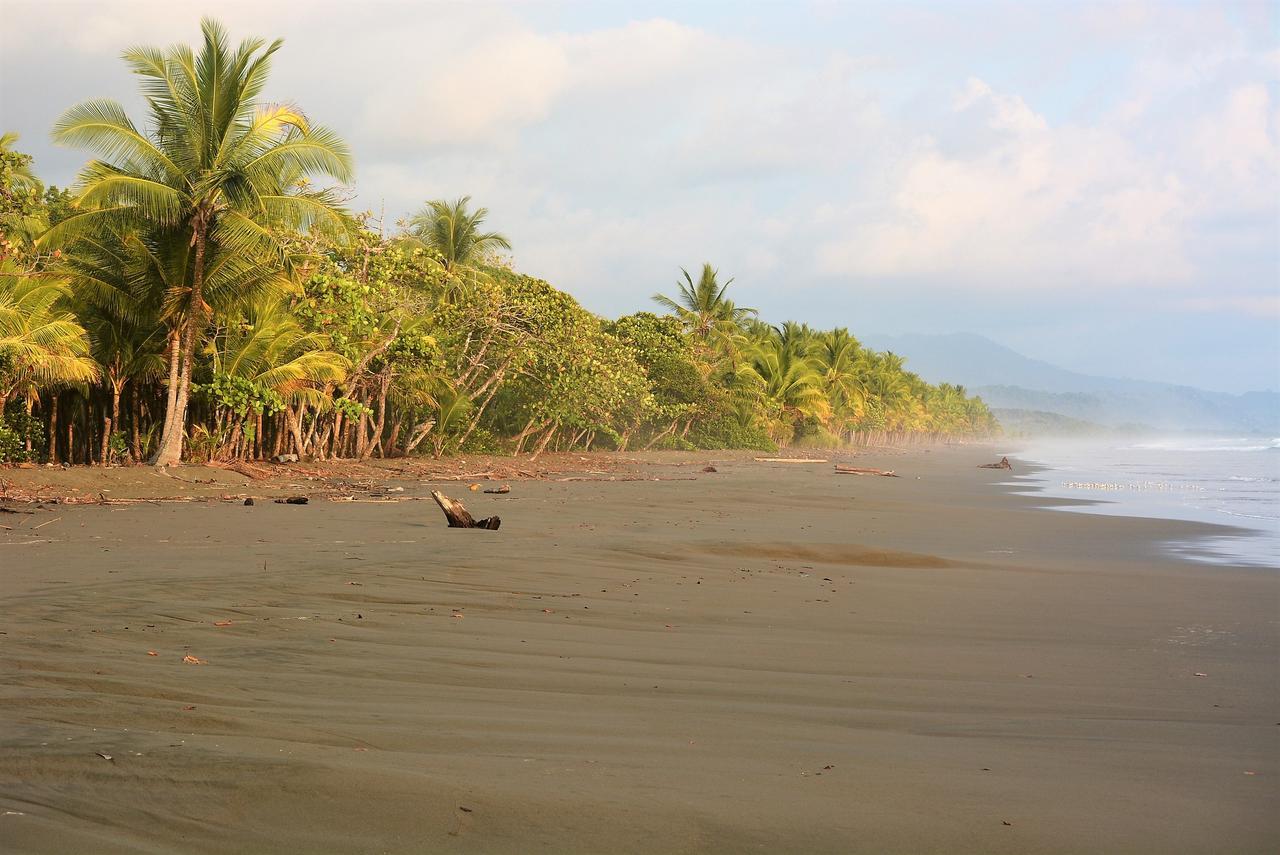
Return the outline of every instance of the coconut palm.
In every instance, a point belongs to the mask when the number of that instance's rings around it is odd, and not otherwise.
[[[305,330],[282,301],[268,297],[246,304],[242,317],[233,318],[215,337],[210,347],[214,380],[224,379],[255,392],[255,399],[239,411],[219,414],[228,417],[229,437],[225,446],[234,453],[243,434],[250,440],[261,434],[261,419],[266,409],[287,408],[291,429],[299,421],[292,408],[302,402],[321,408],[332,403],[325,390],[343,381],[351,367],[349,360],[328,348],[329,342],[325,335]]]
[[[33,387],[90,382],[98,377],[98,367],[90,356],[89,339],[74,315],[62,306],[68,292],[65,281],[50,275],[21,270],[13,261],[0,261],[0,413],[14,391],[26,392]]]
[[[819,363],[823,379],[822,385],[834,416],[843,423],[836,429],[841,429],[860,418],[864,412],[868,390],[864,378],[866,355],[857,339],[844,328],[836,328],[817,337],[814,354]]]
[[[214,264],[261,266],[287,271],[293,259],[281,234],[320,230],[339,233],[346,225],[333,191],[315,191],[300,181],[307,175],[324,175],[341,182],[351,177],[350,155],[345,144],[330,130],[314,125],[294,106],[260,104],[272,58],[283,42],[248,39],[232,50],[224,27],[209,18],[202,21],[203,44],[198,54],[183,44],[165,49],[138,47],[125,52],[125,61],[138,77],[150,111],[148,128],[139,130],[119,104],[109,100],[87,101],[68,110],[55,125],[54,137],[59,143],[88,148],[100,155],[80,172],[76,205],[81,211],[52,228],[42,240],[51,246],[98,234],[103,230],[180,232],[189,240],[190,257],[177,281],[170,281],[170,362],[165,424],[153,462],[161,465],[180,461],[194,354],[206,335],[213,309],[206,290],[216,284]]]
[[[474,268],[484,262],[489,254],[498,249],[510,251],[512,247],[508,239],[499,232],[482,232],[481,227],[490,212],[484,206],[469,211],[471,196],[463,196],[451,202],[444,200],[431,200],[418,212],[409,218],[407,239],[411,242],[438,253],[448,274],[456,274],[465,268]]]
[[[677,281],[678,295],[675,299],[662,294],[654,294],[654,301],[675,314],[681,321],[688,333],[702,342],[709,342],[736,332],[757,314],[755,309],[739,307],[726,297],[727,288],[735,280],[731,278],[722,284],[718,280],[718,271],[706,262],[696,283],[686,269],[681,268],[683,281]]]
[[[752,347],[738,373],[756,388],[770,423],[769,429],[776,442],[785,443],[792,438],[797,421],[805,417],[824,418],[830,410],[823,388],[823,378],[819,361],[798,349],[793,341],[790,346],[778,331],[771,338]]]

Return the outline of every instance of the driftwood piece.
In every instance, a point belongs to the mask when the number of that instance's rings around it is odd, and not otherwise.
[[[504,485],[497,488],[484,489],[484,493],[489,494],[507,494],[511,492],[511,489],[509,485]]]
[[[501,521],[499,517],[495,516],[479,520],[474,519],[461,502],[451,499],[440,492],[434,490],[430,493],[447,518],[449,527],[468,528],[476,528],[490,530],[498,530]]]
[[[888,477],[901,477],[891,470],[861,467],[855,467],[836,464],[835,469],[836,474],[869,475]]]
[[[815,464],[829,462],[825,459],[809,458],[790,458],[768,457],[754,457],[755,462],[779,463],[802,464]]]
[[[301,505],[308,505],[309,499],[305,496],[293,496],[288,498],[278,499],[273,500],[278,504]]]
[[[982,464],[977,468],[1012,470],[1012,466],[1006,455],[998,463]]]

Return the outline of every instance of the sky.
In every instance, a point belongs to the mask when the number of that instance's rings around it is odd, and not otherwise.
[[[17,131],[45,181],[69,185],[87,154],[51,145],[48,130],[63,110],[88,97],[116,97],[142,122],[142,103],[118,54],[130,45],[197,41],[199,16],[211,10],[239,37],[284,37],[265,99],[299,105],[312,121],[338,131],[351,144],[358,168],[351,205],[383,216],[388,228],[430,199],[468,195],[491,210],[489,224],[511,238],[515,266],[567,290],[593,311],[611,316],[652,307],[653,292],[673,292],[680,270],[710,262],[732,283],[731,296],[772,322],[793,319],[873,334],[975,332],[1039,359],[1090,373],[1183,383],[1231,392],[1280,387],[1280,3],[1161,3],[591,2],[446,3],[303,0],[94,0],[0,0],[0,130]]]

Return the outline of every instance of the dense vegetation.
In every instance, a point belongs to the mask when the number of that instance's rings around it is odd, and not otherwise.
[[[0,459],[91,463],[259,458],[289,452],[316,459],[446,453],[455,450],[534,452],[570,448],[826,446],[990,432],[996,425],[986,406],[957,386],[925,384],[893,354],[869,351],[844,329],[819,331],[794,323],[771,327],[732,301],[711,265],[679,282],[676,295],[654,298],[667,315],[641,313],[604,321],[546,282],[516,272],[499,252],[511,247],[501,234],[482,231],[488,212],[464,199],[429,202],[396,233],[343,209],[341,187],[352,175],[351,155],[341,140],[294,108],[260,101],[277,43],[249,40],[233,49],[220,25],[206,20],[201,47],[135,48],[124,55],[147,100],[148,114],[139,126],[113,101],[91,101],[69,108],[52,131],[57,142],[93,152],[73,191],[44,188],[11,134],[0,140]]]

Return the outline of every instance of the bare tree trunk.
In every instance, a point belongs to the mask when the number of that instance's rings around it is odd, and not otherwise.
[[[531,456],[530,460],[536,460],[546,447],[552,438],[557,432],[559,428],[559,424],[553,423],[543,437],[538,446]]]

